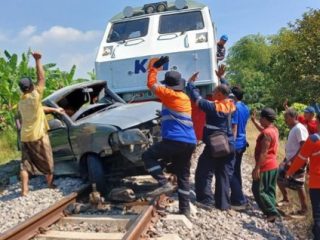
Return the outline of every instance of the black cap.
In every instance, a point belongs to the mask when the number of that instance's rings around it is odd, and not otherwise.
[[[19,86],[21,90],[22,91],[24,92],[29,90],[33,85],[32,79],[27,77],[25,78],[20,79],[19,84]]]
[[[180,73],[176,71],[169,71],[165,73],[165,78],[161,83],[166,85],[168,87],[174,90],[183,90],[185,86],[185,79],[182,78]]]
[[[275,111],[271,108],[266,108],[262,109],[260,116],[261,117],[263,117],[267,119],[268,121],[273,122],[275,121],[277,116]]]
[[[239,100],[241,101],[243,98],[244,93],[240,87],[236,86],[235,86],[231,88],[231,91],[234,96]]]

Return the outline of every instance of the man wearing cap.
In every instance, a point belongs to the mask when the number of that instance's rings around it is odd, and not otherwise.
[[[160,187],[148,195],[154,196],[174,191],[175,187],[166,179],[159,161],[160,160],[171,162],[173,166],[174,172],[177,176],[178,185],[179,207],[180,213],[189,216],[190,212],[189,200],[190,190],[189,179],[190,175],[191,157],[196,145],[196,139],[191,116],[191,103],[189,98],[183,91],[185,87],[185,80],[181,78],[181,73],[174,71],[168,71],[165,75],[165,79],[161,82],[164,86],[157,83],[157,74],[164,64],[170,60],[166,57],[162,57],[158,60],[153,58],[149,63],[149,68],[147,86],[159,99],[162,103],[161,120],[161,127],[162,141],[155,144],[148,149],[142,156],[146,169],[158,182]]]
[[[206,124],[203,131],[203,141],[206,145],[198,161],[195,176],[195,188],[197,201],[196,203],[199,207],[210,210],[215,206],[217,208],[221,210],[228,210],[230,207],[230,180],[233,174],[234,160],[234,139],[231,128],[231,116],[235,109],[234,101],[228,98],[230,91],[229,87],[225,84],[221,84],[214,89],[212,96],[212,101],[204,99],[200,96],[199,91],[195,86],[193,82],[197,79],[197,75],[193,75],[189,80],[187,87],[187,89],[191,96],[192,101],[206,114]],[[213,147],[211,145],[211,136],[218,135],[224,136],[223,141],[229,146],[230,150],[219,156],[212,151]],[[212,193],[212,179],[214,174],[216,178],[215,185],[215,194]]]
[[[317,123],[315,117],[315,113],[316,111],[314,107],[313,106],[309,106],[304,109],[304,114],[299,116],[298,119],[299,122],[306,126],[307,129],[310,135],[311,134],[317,133]]]
[[[313,105],[309,106],[304,109],[304,113],[303,115],[299,115],[297,119],[302,124],[307,128],[309,134],[312,134],[317,133],[317,123],[315,117],[315,113],[319,114],[320,110],[320,108],[315,102]],[[287,110],[289,109],[288,103],[288,99],[286,99],[283,104],[283,105],[286,111]]]
[[[273,123],[276,119],[276,114],[274,110],[270,108],[265,108],[261,111],[260,118],[260,125],[256,120],[255,115],[255,111],[251,117],[252,122],[260,132],[256,142],[255,153],[254,152],[256,164],[252,172],[253,183],[252,181],[252,190],[255,200],[262,211],[267,217],[267,221],[274,222],[276,218],[280,216],[278,211],[276,208],[276,190],[277,170],[278,166],[277,161],[277,154],[279,142],[279,134],[278,130]]]
[[[19,103],[19,111],[22,119],[21,132],[21,146],[22,156],[21,169],[20,173],[22,182],[22,190],[21,195],[24,196],[28,194],[28,174],[35,174],[40,172],[46,175],[47,183],[50,188],[54,187],[53,182],[53,161],[51,145],[47,133],[49,127],[45,116],[45,112],[53,112],[62,113],[63,109],[59,108],[55,109],[56,108],[43,107],[41,103],[43,93],[45,85],[45,77],[43,67],[40,60],[41,58],[41,54],[36,52],[31,54],[35,60],[37,75],[37,83],[35,86],[30,78],[22,78],[19,82],[19,86],[22,92],[22,93]]]
[[[220,38],[220,39],[217,44],[217,61],[222,61],[224,59],[226,50],[225,49],[225,44],[228,40],[228,36],[226,35],[222,35]]]

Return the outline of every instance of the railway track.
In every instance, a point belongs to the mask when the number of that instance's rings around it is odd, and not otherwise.
[[[70,240],[93,239],[97,240],[101,239],[120,240],[124,239],[129,240],[148,239],[152,238],[147,229],[161,217],[157,211],[163,209],[168,198],[164,195],[148,201],[139,201],[120,205],[124,208],[132,210],[123,214],[110,215],[101,213],[99,214],[66,214],[66,209],[72,204],[76,205],[78,200],[89,194],[89,186],[78,191],[67,196],[47,209],[37,214],[28,220],[9,230],[0,235],[0,240],[23,240],[34,239],[41,240],[66,239]],[[103,232],[97,228],[90,231],[83,230],[82,227],[84,224],[94,226],[104,226]],[[61,230],[61,226],[65,225],[74,226],[74,230]],[[156,239],[175,239],[168,236]],[[116,205],[114,207],[120,207]],[[97,206],[92,207],[97,208]]]

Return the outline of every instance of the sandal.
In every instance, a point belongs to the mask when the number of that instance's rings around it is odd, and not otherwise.
[[[292,212],[290,215],[291,218],[298,219],[305,218],[307,214],[307,210],[297,210],[299,211]]]
[[[283,200],[279,201],[276,205],[277,207],[281,207],[286,206],[290,204],[290,202],[285,200]]]

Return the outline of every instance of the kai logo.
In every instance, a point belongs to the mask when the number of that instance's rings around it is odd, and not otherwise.
[[[135,64],[134,71],[135,74],[139,74],[140,72],[145,73],[146,73],[149,61],[153,59],[148,60],[150,59],[143,59],[141,60],[135,60]],[[163,65],[163,70],[167,71],[169,68],[169,63],[165,63],[167,64]]]

